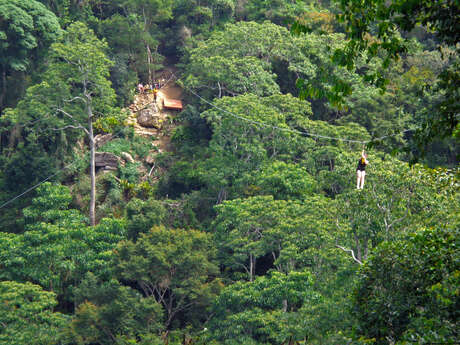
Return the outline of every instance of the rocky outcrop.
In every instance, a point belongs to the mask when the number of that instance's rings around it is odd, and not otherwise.
[[[101,168],[105,170],[116,170],[118,169],[118,165],[123,163],[120,157],[119,157],[112,153],[106,152],[96,152],[95,155],[95,162],[96,168]]]
[[[111,134],[101,135],[103,134],[99,134],[94,137],[94,139],[96,148],[98,148],[104,145],[109,141],[112,139],[113,135]]]
[[[161,129],[163,120],[161,119],[160,115],[154,108],[150,107],[138,111],[137,116],[137,120],[138,124],[144,127],[151,128]]]
[[[135,162],[131,154],[130,154],[126,152],[121,152],[121,156],[126,162],[133,163]]]

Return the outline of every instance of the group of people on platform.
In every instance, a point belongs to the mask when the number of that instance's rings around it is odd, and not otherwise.
[[[142,94],[150,93],[154,95],[154,99],[156,103],[158,93],[160,88],[160,87],[159,83],[149,84],[144,85],[141,83],[139,83],[137,87],[138,89],[139,94],[144,95]]]

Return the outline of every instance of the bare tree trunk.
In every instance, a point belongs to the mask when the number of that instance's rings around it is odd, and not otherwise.
[[[282,302],[283,306],[282,308],[283,312],[287,312],[288,304],[287,300],[285,299],[284,298]]]
[[[150,47],[149,44],[146,44],[147,54],[148,65],[149,83],[151,86],[153,83],[153,79],[151,67],[152,66],[153,60]]]
[[[92,120],[92,115],[93,117],[91,105],[89,102],[87,107],[88,115],[88,126],[90,150],[90,173],[91,181],[90,204],[89,209],[90,221],[90,225],[93,226],[95,225],[95,212],[96,190],[96,185],[95,162],[95,144],[93,131]]]
[[[249,257],[250,263],[250,280],[252,283],[255,273],[256,259],[254,255],[251,253]]]

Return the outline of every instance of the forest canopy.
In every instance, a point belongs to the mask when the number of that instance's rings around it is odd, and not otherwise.
[[[459,344],[459,234],[460,224],[459,121],[459,6],[456,1],[254,0],[0,0],[0,343],[18,345],[328,345],[364,345]]]

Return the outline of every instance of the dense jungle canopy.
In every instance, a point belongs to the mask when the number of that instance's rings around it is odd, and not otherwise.
[[[459,113],[460,105],[460,4],[454,0],[39,0],[0,0],[0,344],[19,345],[361,345],[458,344],[460,340],[460,233]]]

